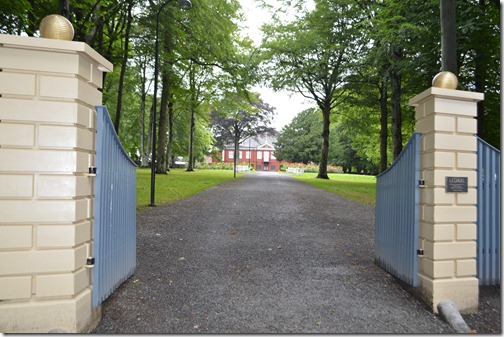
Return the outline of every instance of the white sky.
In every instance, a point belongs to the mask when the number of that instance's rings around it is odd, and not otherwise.
[[[304,97],[298,93],[293,93],[285,91],[274,92],[272,89],[264,87],[254,87],[253,90],[259,93],[263,101],[276,108],[276,115],[271,125],[281,132],[282,127],[290,123],[297,114],[302,111],[315,106],[314,102]],[[271,16],[267,11],[256,6],[256,1],[252,0],[239,0],[246,16],[245,29],[242,34],[247,34],[258,46],[261,42],[261,33],[260,29],[261,25],[269,20]],[[275,0],[270,0],[270,3],[277,4]]]

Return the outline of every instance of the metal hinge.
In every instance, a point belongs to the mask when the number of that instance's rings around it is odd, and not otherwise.
[[[419,187],[425,187],[425,180],[419,180],[418,183]]]
[[[424,250],[422,249],[417,249],[417,255],[423,256],[424,254]]]
[[[86,265],[83,267],[88,268],[93,268],[95,263],[95,258],[93,257],[89,257],[91,258],[87,258]]]
[[[97,167],[92,167],[94,166],[90,167],[89,168],[89,174],[96,174],[97,172]]]

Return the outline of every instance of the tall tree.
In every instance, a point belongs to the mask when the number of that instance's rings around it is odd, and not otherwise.
[[[361,47],[356,42],[361,16],[353,0],[346,0],[337,2],[321,1],[315,3],[315,9],[294,21],[283,24],[277,22],[263,27],[265,35],[263,46],[265,61],[265,71],[270,80],[270,84],[276,89],[286,89],[299,92],[304,96],[315,101],[323,116],[322,140],[318,174],[317,178],[328,179],[327,171],[331,112],[344,98],[344,90],[345,78],[348,72],[348,64],[358,53]]]
[[[119,134],[120,126],[120,120],[122,111],[122,107],[123,99],[122,100],[125,77],[126,69],[128,64],[130,37],[131,30],[133,18],[132,13],[133,8],[136,1],[130,0],[128,2],[126,20],[126,29],[124,39],[124,46],[119,81],[119,85],[117,103],[115,114],[114,125],[117,134]]]
[[[274,108],[264,102],[256,95],[249,97],[245,97],[235,94],[228,94],[214,109],[211,115],[212,125],[212,129],[218,145],[222,147],[230,143],[234,143],[234,177],[236,177],[236,167],[238,158],[237,155],[240,141],[244,139],[268,132],[275,133],[275,129],[269,126],[274,114]]]
[[[317,109],[312,108],[303,111],[296,115],[290,123],[282,128],[281,132],[275,143],[275,157],[280,161],[288,161],[297,163],[301,162],[306,164],[310,162],[318,163],[320,158],[320,136],[322,132],[322,117]]]

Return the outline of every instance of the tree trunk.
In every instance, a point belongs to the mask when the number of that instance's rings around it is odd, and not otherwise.
[[[174,113],[173,106],[172,95],[170,95],[170,99],[168,105],[168,141],[166,153],[167,167],[167,171],[170,171],[170,167],[173,163],[172,151],[172,147],[174,138],[173,132],[174,120]]]
[[[441,32],[442,65],[442,70],[451,72],[458,76],[457,61],[456,29],[456,0],[440,0]]]
[[[116,113],[114,123],[114,128],[119,136],[120,122],[122,111],[122,105],[123,91],[126,71],[128,59],[130,34],[132,22],[132,14],[133,2],[131,1],[128,6],[127,21],[126,26],[125,39],[124,43],[125,43],[122,60],[121,67],[119,82],[118,87],[118,96],[117,100]]]
[[[195,82],[194,65],[191,65],[189,74],[191,99],[190,106],[190,110],[191,115],[190,120],[189,147],[189,151],[188,166],[187,171],[194,171],[193,163],[194,161],[193,151],[194,143],[195,116],[196,102],[196,87]]]
[[[388,164],[388,103],[388,87],[387,83],[388,81],[386,76],[384,76],[381,86],[380,91],[380,112],[381,110],[380,119],[380,173],[386,171]]]
[[[161,174],[166,174],[166,161],[165,153],[167,134],[166,120],[167,112],[167,106],[169,90],[169,78],[167,72],[163,70],[162,75],[162,90],[160,112],[159,114],[158,139],[157,145],[158,143],[156,158],[157,158],[156,173]]]
[[[194,107],[191,107],[190,129],[189,150],[188,166],[187,171],[193,171],[194,169],[193,165],[194,159],[193,151],[194,143],[194,138],[195,120],[195,116]]]
[[[68,19],[69,19],[70,10],[69,9],[69,0],[59,0],[59,14],[63,16]]]
[[[485,48],[486,40],[483,36],[484,26],[483,28],[483,23],[478,23],[477,33],[476,34],[479,38],[476,42],[474,47],[475,51],[475,91],[485,93],[485,83],[487,75],[487,64],[485,61]],[[481,137],[485,138],[485,110],[484,101],[477,102],[477,134]],[[479,0],[478,6],[479,12],[479,16],[484,19],[485,16],[485,0]]]
[[[236,178],[237,165],[239,146],[239,134],[237,125],[235,125],[235,129],[234,146],[234,159],[233,157],[234,163],[234,178]]]
[[[323,116],[323,120],[322,143],[322,148],[320,160],[319,165],[319,170],[318,174],[316,178],[323,179],[329,179],[327,172],[328,159],[329,147],[330,122],[330,112],[331,108],[329,103],[325,103],[322,110]]]
[[[146,108],[145,110],[146,100],[146,96],[144,91],[142,91],[141,100],[140,113],[141,111],[141,126],[140,141],[141,163],[141,167],[148,167],[148,161],[150,150],[149,134],[146,134],[145,122]],[[149,127],[152,127],[150,123],[149,122]],[[146,141],[147,138],[147,143]]]
[[[394,52],[394,64],[392,67],[390,79],[391,81],[391,89],[392,93],[391,100],[392,129],[393,160],[395,160],[399,155],[402,150],[402,122],[401,99],[401,86],[402,76],[398,67],[398,63],[401,62],[402,56],[402,47],[398,47]]]

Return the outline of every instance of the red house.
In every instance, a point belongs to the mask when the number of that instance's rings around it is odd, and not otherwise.
[[[250,138],[243,141],[239,144],[238,163],[242,164],[251,164],[256,171],[279,171],[280,167],[280,162],[274,157],[275,149],[273,145],[277,138],[269,134],[259,136]],[[234,158],[234,145],[229,145],[223,150],[222,159],[223,162],[233,162]]]

